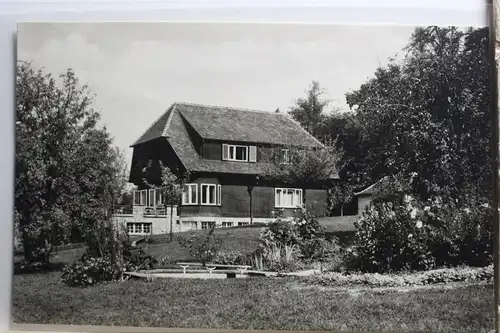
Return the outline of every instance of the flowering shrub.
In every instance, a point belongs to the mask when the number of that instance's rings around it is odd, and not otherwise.
[[[85,254],[81,259],[76,261],[64,269],[61,277],[61,281],[66,284],[72,286],[90,286],[103,281],[111,281],[114,277],[114,272],[111,261],[109,256],[101,257],[93,257]]]
[[[394,205],[390,203],[379,203],[368,208],[355,224],[356,228],[355,243],[356,247],[357,263],[362,271],[373,272],[385,272],[395,270],[419,270],[432,268],[435,263],[427,244],[427,240],[429,236],[429,231],[419,215],[416,207],[409,204],[403,205]]]
[[[106,255],[98,257],[92,255],[91,251],[87,251],[81,258],[63,269],[63,273],[61,277],[61,281],[66,284],[72,286],[90,286],[102,282],[116,280],[120,275],[115,271],[110,255]],[[121,267],[122,271],[135,271],[141,269],[149,269],[153,268],[157,261],[141,249],[133,250],[124,249],[123,254],[123,262]]]
[[[355,252],[351,257],[358,269],[368,272],[384,272],[406,270],[420,270],[443,266],[455,266],[463,264],[474,266],[484,266],[491,262],[492,245],[491,220],[491,210],[476,203],[472,203],[469,207],[463,208],[457,202],[446,201],[439,197],[423,202],[407,196],[403,203],[385,202],[379,202],[375,203],[367,209],[356,223]]]
[[[220,250],[222,246],[222,241],[210,232],[201,235],[197,235],[193,233],[187,238],[181,236],[177,239],[181,247],[185,248],[188,252],[192,258],[200,261],[205,264],[206,263],[211,262]]]
[[[304,209],[300,212],[299,216],[290,221],[285,221],[279,215],[275,221],[267,226],[263,231],[261,235],[261,247],[265,263],[268,268],[275,270],[289,270],[299,267],[299,260],[320,260],[326,256],[331,254],[331,242],[324,239],[324,229],[319,223],[316,217]]]

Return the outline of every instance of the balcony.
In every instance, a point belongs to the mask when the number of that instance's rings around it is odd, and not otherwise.
[[[168,215],[169,206],[166,210],[164,206],[154,206],[132,205],[128,205],[126,206],[115,206],[113,210],[113,215],[139,215],[151,217],[166,216]],[[176,209],[176,207],[173,208]]]
[[[167,214],[165,207],[144,207],[143,212],[143,216],[166,216]]]

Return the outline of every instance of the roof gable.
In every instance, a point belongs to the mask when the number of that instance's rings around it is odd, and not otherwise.
[[[166,130],[168,122],[174,108],[173,105],[159,117],[144,133],[135,143],[130,146],[133,147],[142,143],[153,140],[157,138],[166,136]]]

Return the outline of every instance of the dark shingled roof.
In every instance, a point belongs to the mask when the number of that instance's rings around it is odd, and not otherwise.
[[[232,108],[183,103],[174,103],[131,147],[165,136],[187,170],[202,172],[232,173],[254,175],[260,174],[265,166],[265,163],[247,163],[211,160],[203,160],[197,153],[188,133],[185,122],[189,123],[200,136],[205,139],[232,141],[242,141],[252,143],[279,144],[287,144],[292,141],[295,145],[307,147],[322,147],[321,143],[303,129],[296,123],[285,115],[269,112],[245,110]]]
[[[322,144],[286,115],[272,112],[246,110],[223,107],[204,106],[185,104],[180,104],[176,108],[200,136],[205,139],[214,140],[239,141],[253,143],[276,144],[284,144],[293,143],[299,146],[310,147],[321,147]]]

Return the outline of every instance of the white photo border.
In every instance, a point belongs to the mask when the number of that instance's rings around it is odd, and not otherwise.
[[[267,22],[325,24],[386,25],[442,25],[487,26],[490,6],[483,0],[391,0],[379,1],[375,0],[285,1],[240,0],[226,1],[155,1],[147,2],[110,0],[97,2],[90,1],[0,1],[0,49],[2,53],[0,58],[0,131],[2,138],[0,149],[1,158],[0,175],[2,182],[0,189],[0,239],[3,249],[0,253],[0,264],[3,268],[0,277],[0,321],[0,332],[14,331],[47,332],[169,332],[181,331],[198,332],[222,332],[222,330],[191,329],[187,330],[158,328],[97,327],[56,325],[12,325],[12,278],[13,236],[14,118],[16,29],[18,21],[167,21],[184,22],[188,21],[207,22]]]

